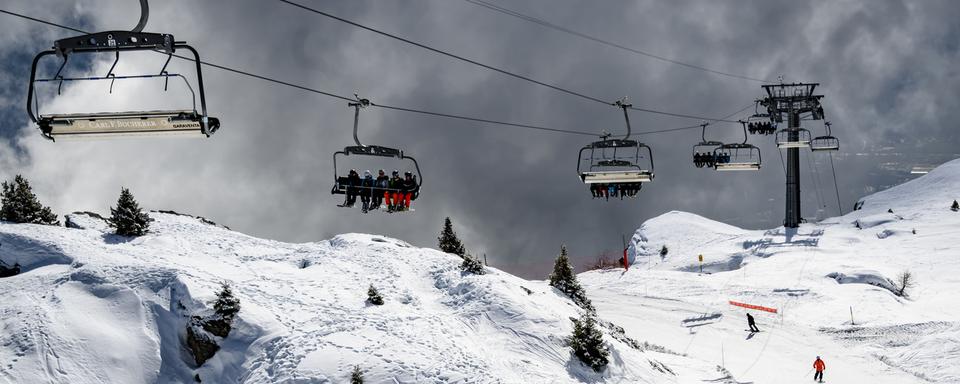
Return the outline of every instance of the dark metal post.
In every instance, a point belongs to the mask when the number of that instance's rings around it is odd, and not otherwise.
[[[800,171],[799,148],[787,148],[786,180],[785,213],[784,226],[788,228],[798,228],[801,220],[800,181]],[[789,140],[794,142],[799,140],[800,114],[796,111],[792,109],[788,113],[788,120]]]

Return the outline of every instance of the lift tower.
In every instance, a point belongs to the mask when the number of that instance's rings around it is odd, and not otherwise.
[[[800,178],[800,172],[799,149],[808,148],[810,143],[810,132],[800,126],[800,120],[822,120],[824,115],[820,100],[824,95],[815,95],[814,91],[819,83],[798,83],[786,84],[782,83],[761,86],[768,95],[764,98],[757,101],[760,105],[766,107],[770,120],[775,123],[782,123],[786,118],[788,126],[778,131],[776,137],[778,148],[787,150],[785,211],[784,226],[790,228],[797,228],[801,221]]]

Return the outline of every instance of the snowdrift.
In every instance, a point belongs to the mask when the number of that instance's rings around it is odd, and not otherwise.
[[[116,236],[93,214],[70,215],[71,228],[0,223],[0,258],[9,263],[20,262],[25,268],[22,274],[0,280],[0,309],[3,331],[0,335],[0,382],[23,383],[192,383],[196,374],[205,383],[338,383],[347,381],[354,366],[361,367],[369,383],[503,382],[508,383],[615,382],[661,382],[675,380],[670,368],[686,358],[649,349],[650,345],[605,331],[612,361],[604,373],[595,373],[572,357],[563,340],[572,332],[571,317],[578,317],[581,311],[543,282],[524,280],[492,268],[483,276],[465,275],[459,270],[460,258],[437,251],[413,247],[402,241],[372,235],[346,234],[319,243],[291,244],[253,238],[192,217],[154,212],[150,234],[134,239]],[[242,309],[232,331],[214,357],[198,369],[182,345],[189,316],[207,313],[221,282],[231,283]],[[367,286],[374,284],[387,300],[383,307],[365,304]]]

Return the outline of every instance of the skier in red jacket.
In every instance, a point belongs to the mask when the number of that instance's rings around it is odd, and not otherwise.
[[[813,366],[816,372],[814,376],[814,380],[819,380],[822,384],[823,380],[823,371],[825,370],[825,366],[824,362],[820,358],[820,356],[817,356]]]

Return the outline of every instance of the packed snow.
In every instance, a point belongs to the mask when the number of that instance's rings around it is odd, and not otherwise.
[[[960,310],[956,306],[960,284],[960,214],[948,208],[960,195],[960,161],[954,161],[910,182],[864,198],[856,211],[795,229],[745,230],[687,213],[673,211],[646,221],[633,237],[629,254],[632,268],[585,272],[578,276],[595,306],[611,356],[609,366],[598,374],[575,360],[565,342],[582,310],[543,281],[528,281],[490,267],[485,275],[463,274],[456,256],[375,235],[347,234],[316,243],[291,244],[251,237],[195,217],[155,211],[149,234],[136,238],[115,236],[101,218],[85,213],[69,215],[70,228],[0,222],[0,259],[23,266],[20,275],[0,279],[0,383],[191,383],[196,375],[204,382],[340,383],[348,381],[354,366],[360,366],[367,383],[552,383],[575,382],[648,383],[809,383],[815,356],[825,359],[827,383],[960,383]],[[231,284],[242,308],[233,329],[213,358],[197,368],[183,344],[188,317],[208,313],[222,282]],[[744,308],[730,305],[730,300],[777,309],[777,314],[751,310],[762,333],[748,333]],[[897,276],[907,269],[913,273],[915,285],[905,298],[897,295]],[[387,302],[382,307],[365,303],[369,284],[376,286]]]

